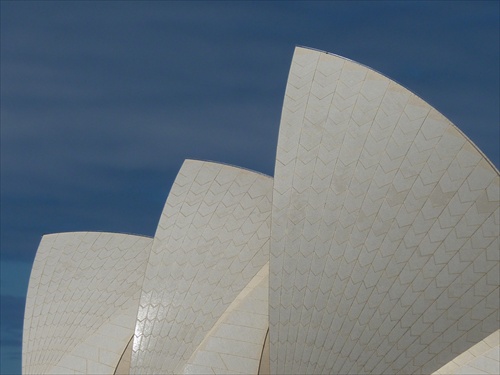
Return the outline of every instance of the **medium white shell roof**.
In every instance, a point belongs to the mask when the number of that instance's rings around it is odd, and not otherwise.
[[[147,269],[140,303],[133,349],[131,370],[135,373],[174,373],[183,366],[227,308],[262,267],[268,262],[271,212],[272,178],[246,170],[215,163],[187,160],[182,166],[171,190],[159,223]]]

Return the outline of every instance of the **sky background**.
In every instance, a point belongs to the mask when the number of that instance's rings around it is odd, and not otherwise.
[[[42,234],[71,231],[108,231],[152,236],[175,175],[185,158],[212,160],[240,166],[272,175],[282,102],[290,63],[295,45],[307,46],[344,56],[368,66],[399,82],[435,107],[461,129],[498,168],[500,163],[499,140],[499,2],[143,2],[55,2],[1,1],[1,269],[1,374],[20,374],[23,314],[30,269]]]

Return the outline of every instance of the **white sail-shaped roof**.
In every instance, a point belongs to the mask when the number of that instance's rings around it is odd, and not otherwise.
[[[270,268],[270,348],[271,372],[275,374],[336,373],[431,373],[498,329],[499,173],[464,135],[436,110],[412,93],[384,76],[356,63],[334,55],[303,48],[296,48],[287,84],[280,128],[274,182]]]
[[[268,261],[271,211],[272,178],[246,170],[215,163],[187,160],[182,166],[170,192],[156,232],[147,268],[137,320],[131,366],[131,373],[144,374],[159,373],[164,374],[181,372],[188,360],[228,307]]]
[[[89,232],[48,234],[42,238],[37,252],[30,278],[25,313],[23,336],[23,373],[32,374],[106,373],[113,374],[118,363],[134,331],[142,283],[152,242],[151,238],[120,234]]]

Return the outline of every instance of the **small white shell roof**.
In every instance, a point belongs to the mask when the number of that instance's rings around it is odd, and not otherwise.
[[[393,81],[355,62],[314,50],[296,48],[290,70],[280,126],[274,182],[270,268],[270,356],[272,373],[431,373],[498,329],[499,283],[499,173],[457,128],[427,103]]]
[[[111,233],[78,232],[53,234],[44,236],[39,246],[31,273],[26,304],[23,337],[23,373],[113,373],[122,353],[134,331],[141,287],[152,242],[151,238]]]
[[[160,219],[147,268],[136,325],[131,366],[131,373],[173,373],[184,366],[193,353],[224,312],[248,283],[268,261],[271,211],[272,178],[246,170],[216,163],[187,160],[183,165],[172,187]]]

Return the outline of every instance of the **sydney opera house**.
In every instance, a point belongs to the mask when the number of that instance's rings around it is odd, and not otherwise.
[[[499,373],[499,277],[500,173],[464,134],[435,109],[408,90],[384,76],[360,64],[329,53],[299,47],[294,51],[281,117],[274,178],[240,168],[209,162],[186,160],[179,171],[162,212],[154,238],[111,233],[83,232],[50,234],[42,237],[31,273],[24,321],[23,344],[23,373],[43,374],[444,374]]]

